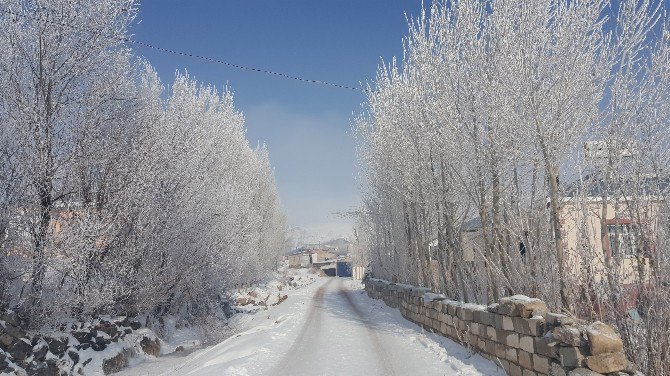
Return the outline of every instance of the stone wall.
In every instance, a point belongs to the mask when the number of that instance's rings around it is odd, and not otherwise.
[[[370,278],[365,281],[365,289],[370,297],[383,300],[388,306],[399,309],[405,318],[430,330],[452,339],[495,362],[511,376],[537,376],[541,375],[564,376],[626,375],[633,374],[641,375],[625,357],[621,338],[612,328],[601,322],[587,323],[565,315],[550,312],[542,301],[519,295],[502,299],[497,303],[487,306],[451,301],[442,295],[433,293],[428,289]]]

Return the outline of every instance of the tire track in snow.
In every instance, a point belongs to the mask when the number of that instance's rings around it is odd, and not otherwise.
[[[272,375],[282,375],[289,371],[301,354],[308,352],[311,349],[315,349],[320,337],[322,317],[323,297],[327,288],[334,280],[330,280],[318,288],[313,297],[312,302],[306,320],[292,345],[278,364],[270,373]]]
[[[344,301],[348,304],[349,308],[353,311],[364,326],[371,342],[374,348],[372,348],[377,356],[381,369],[384,375],[395,375],[391,362],[391,359],[383,347],[375,332],[375,330],[363,313],[351,298],[347,289],[343,286],[340,280],[340,287],[338,293],[342,296]]]

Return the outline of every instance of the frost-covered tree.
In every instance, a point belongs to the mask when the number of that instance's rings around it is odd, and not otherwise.
[[[234,106],[232,93],[226,88],[221,92],[179,73],[167,91],[149,64],[136,56],[126,43],[129,27],[138,10],[134,0],[79,2],[60,0],[1,0],[0,9],[0,117],[0,304],[14,306],[33,326],[71,316],[84,317],[106,313],[146,314],[155,317],[167,314],[189,315],[208,314],[225,298],[226,288],[260,281],[274,269],[285,244],[285,221],[275,186],[274,175],[266,148],[252,149],[245,137],[244,118]]]
[[[612,3],[603,2],[539,1],[439,1],[410,23],[402,61],[382,65],[355,126],[364,185],[363,208],[358,230],[375,275],[395,281],[422,284],[467,301],[485,303],[497,300],[500,296],[521,293],[541,298],[554,307],[584,317],[609,321],[625,334],[632,357],[651,374],[669,373],[657,360],[668,356],[669,342],[660,333],[667,332],[670,307],[658,295],[667,293],[667,231],[668,157],[668,34],[668,21],[660,5],[649,1]],[[642,319],[631,320],[628,310],[635,307]],[[621,256],[624,242],[629,249],[626,257]]]
[[[68,1],[2,1],[2,8],[11,12],[0,14],[1,26],[0,37],[3,53],[0,63],[0,76],[4,83],[0,95],[0,105],[3,139],[7,141],[3,165],[11,169],[14,174],[2,176],[14,180],[7,183],[20,190],[11,194],[16,198],[10,205],[15,209],[16,226],[31,239],[27,250],[32,259],[27,305],[40,305],[47,271],[47,259],[56,252],[51,241],[60,210],[75,201],[84,207],[103,207],[109,188],[108,179],[118,167],[114,159],[122,154],[115,151],[122,147],[128,132],[127,125],[132,113],[127,110],[132,99],[127,90],[132,85],[130,51],[120,40],[135,15],[135,6],[132,1],[109,0],[92,3],[75,3]],[[19,16],[27,12],[33,17]],[[66,25],[77,25],[76,29]]]

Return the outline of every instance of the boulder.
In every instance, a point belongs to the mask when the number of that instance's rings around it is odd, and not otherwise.
[[[89,343],[93,338],[94,337],[92,333],[88,331],[76,331],[71,333],[71,334],[80,344]]]
[[[69,350],[67,353],[70,358],[73,362],[73,364],[77,364],[78,363],[80,358],[79,353],[73,350]]]
[[[142,351],[149,355],[156,356],[158,356],[160,352],[161,344],[160,346],[160,341],[156,338],[152,339],[148,337],[143,337],[141,341],[140,340],[140,345],[142,349]]]
[[[586,368],[580,368],[582,367],[571,370],[568,374],[568,376],[600,376],[602,375],[598,373]]]
[[[560,362],[562,366],[574,368],[583,367],[585,362],[585,359],[587,355],[584,349],[579,347],[564,346],[560,346],[558,350]]]
[[[5,322],[17,327],[20,326],[20,320],[18,316],[15,312],[7,310],[3,312],[0,312],[0,320],[5,321]]]
[[[502,298],[499,302],[498,307],[495,308],[495,311],[500,314],[507,316],[529,318],[533,316],[535,311],[543,314],[548,311],[547,304],[538,299],[532,298],[522,295],[514,295],[514,296]]]
[[[544,316],[548,324],[554,327],[559,326],[568,325],[572,325],[576,324],[576,320],[573,318],[563,314],[557,313],[547,312]]]
[[[592,355],[597,355],[607,353],[619,353],[623,351],[623,341],[616,331],[610,326],[599,321],[597,321],[586,328],[586,332],[589,342],[589,347]]]
[[[96,351],[103,351],[107,348],[107,344],[103,343],[105,342],[97,343],[99,342],[95,342],[90,345],[93,350]]]
[[[94,328],[98,331],[105,333],[111,337],[116,337],[119,333],[117,326],[115,324],[106,322],[98,325]]]
[[[68,339],[66,338],[62,339],[62,340],[54,338],[46,337],[45,340],[50,352],[59,358],[63,356],[68,347]]]
[[[16,338],[22,338],[26,336],[26,334],[24,330],[19,327],[13,325],[9,323],[6,323],[5,327],[1,329],[0,328],[0,333],[9,335],[10,336]]]
[[[553,329],[552,333],[554,338],[560,342],[572,346],[576,347],[580,347],[586,345],[586,339],[584,338],[580,329],[574,326],[561,326]]]
[[[119,372],[128,365],[128,360],[132,355],[132,351],[128,349],[125,349],[112,358],[103,360],[102,369],[103,367],[103,374],[108,375],[114,373]],[[83,364],[87,364],[88,361]]]
[[[44,361],[45,358],[48,351],[48,346],[43,342],[40,343],[34,346],[32,351],[34,356],[34,359],[38,361]]]
[[[23,360],[27,358],[32,352],[32,347],[30,343],[20,339],[13,342],[9,347],[7,352],[16,360]]]
[[[129,317],[123,317],[123,318],[115,320],[114,322],[117,326],[122,327],[128,327],[130,326],[130,322],[128,318]]]
[[[25,369],[28,375],[33,376],[60,376],[61,374],[58,365],[55,360],[49,359],[44,362],[33,362],[26,366]]]
[[[97,336],[99,337],[96,337],[94,342],[97,344],[101,344],[108,345],[112,342],[112,340],[101,336]]]
[[[235,302],[236,305],[239,306],[244,306],[248,304],[249,304],[249,299],[245,297],[238,297]]]
[[[628,361],[623,353],[620,352],[616,353],[605,353],[586,357],[586,365],[593,371],[604,374],[618,372],[627,368]]]
[[[14,338],[7,334],[3,333],[4,334],[0,334],[0,349],[2,349],[7,350],[14,340]]]

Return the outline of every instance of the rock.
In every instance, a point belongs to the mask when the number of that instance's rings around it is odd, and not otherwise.
[[[68,341],[67,337],[62,340],[57,339],[48,337],[46,337],[45,340],[51,353],[60,358],[64,355],[68,347]]]
[[[79,354],[75,351],[71,350],[70,349],[67,353],[70,358],[73,362],[73,364],[77,364],[78,363],[80,358]]]
[[[61,374],[58,365],[54,359],[49,359],[44,362],[45,367],[41,369],[43,369],[42,373],[39,374],[39,376],[60,376]]]
[[[23,340],[20,339],[13,342],[9,347],[7,352],[16,360],[23,360],[27,358],[32,352],[32,348],[31,344]]]
[[[86,366],[88,364],[92,361],[92,358],[90,358],[88,359],[82,363],[82,366]]]
[[[7,350],[14,340],[14,338],[7,334],[0,334],[0,348],[4,350]]]
[[[160,342],[157,338],[153,339],[146,337],[145,337],[140,341],[140,345],[143,351],[144,352],[149,355],[155,356],[159,356],[161,345],[160,347]]]
[[[139,322],[135,321],[131,321],[129,325],[130,326],[132,330],[137,330],[141,328],[142,326]]]
[[[61,374],[58,365],[55,360],[49,359],[48,361],[36,363],[34,362],[27,366],[26,369],[27,374],[31,376],[60,376]]]
[[[574,326],[561,326],[553,329],[552,333],[554,338],[560,342],[572,346],[576,347],[580,347],[586,345],[586,341],[582,335],[582,331],[578,328]]]
[[[98,331],[105,333],[111,337],[115,337],[119,332],[115,324],[109,323],[100,323],[102,324],[96,326],[95,329]]]
[[[548,311],[547,305],[540,300],[521,295],[516,295],[511,297],[507,297],[500,299],[496,312],[505,316],[531,318],[536,310],[543,313]]]
[[[576,368],[568,373],[568,376],[600,376],[602,375],[598,373],[593,371],[586,368]]]
[[[80,344],[89,343],[94,336],[93,335],[93,334],[88,331],[75,331],[77,332],[72,332],[71,334]]]
[[[123,317],[123,318],[119,320],[115,320],[114,322],[117,326],[122,327],[128,327],[130,326],[130,322],[128,318],[129,317]]]
[[[123,334],[126,335],[132,333],[132,329],[131,328],[127,328],[123,330]]]
[[[174,351],[176,352],[180,352],[184,351],[184,347],[182,346],[177,346]]]
[[[586,365],[592,370],[599,373],[611,373],[621,371],[625,369],[628,365],[628,361],[623,353],[620,352],[616,353],[607,353],[595,355],[590,356],[586,357]]]
[[[494,313],[498,313],[499,305],[498,303],[494,303],[487,306],[487,311],[490,312]]]
[[[20,326],[20,320],[18,316],[15,312],[7,310],[8,311],[0,312],[0,320],[5,321],[5,322],[17,327]]]
[[[585,350],[579,347],[564,347],[562,346],[558,348],[560,362],[562,366],[567,367],[576,368],[584,366],[584,361],[587,354],[585,354]]]
[[[103,360],[103,364],[102,366],[104,374],[107,375],[114,373],[119,372],[128,365],[128,361],[132,353],[130,349],[125,349],[112,358]]]
[[[18,327],[11,324],[7,323],[5,327],[5,328],[0,330],[0,333],[3,333],[15,338],[22,338],[26,336],[26,335],[25,331]]]
[[[108,346],[104,343],[98,343],[96,342],[91,344],[91,348],[95,351],[104,351],[107,347]]]
[[[249,299],[248,299],[245,297],[238,297],[235,302],[236,305],[239,306],[244,306],[248,304],[249,304]]]
[[[108,345],[112,342],[111,339],[106,338],[102,337],[96,337],[94,342],[97,344],[101,344]]]
[[[34,347],[41,341],[42,337],[38,334],[39,335],[35,335],[30,339],[31,341],[31,345]]]
[[[575,319],[563,314],[547,312],[544,316],[548,324],[555,327],[559,326],[568,325],[573,325],[577,322]]]
[[[34,346],[32,352],[33,350],[34,359],[38,361],[44,361],[45,358],[48,351],[48,346],[43,342]]]
[[[589,347],[592,355],[597,355],[607,353],[618,353],[623,351],[623,341],[615,330],[610,326],[599,321],[597,321],[586,328],[586,332],[589,342]]]

